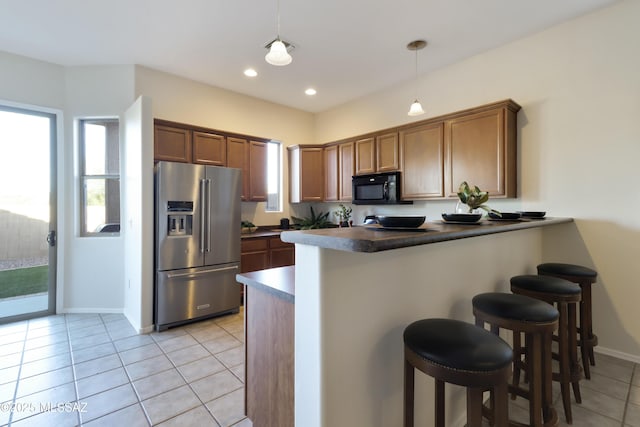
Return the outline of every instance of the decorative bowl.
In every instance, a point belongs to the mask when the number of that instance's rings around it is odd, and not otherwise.
[[[501,212],[500,215],[497,214],[493,212],[489,212],[488,216],[492,219],[497,220],[518,220],[521,218],[522,214],[519,212]]]
[[[530,218],[544,218],[546,214],[546,212],[542,211],[519,211],[519,213],[523,216],[521,217]]]
[[[384,227],[395,228],[417,228],[425,222],[426,216],[384,216],[378,215],[377,218],[378,223]]]
[[[482,215],[481,213],[442,213],[442,217],[444,221],[449,222],[475,223],[481,219]]]

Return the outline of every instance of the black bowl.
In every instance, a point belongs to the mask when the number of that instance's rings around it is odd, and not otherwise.
[[[546,214],[546,212],[542,211],[521,211],[519,212],[523,217],[530,218],[544,218]]]
[[[378,215],[377,217],[378,223],[384,227],[405,228],[416,228],[423,224],[425,220],[425,216],[382,216]]]
[[[473,223],[477,222],[481,219],[482,215],[481,213],[442,213],[442,217],[445,221],[452,222],[458,222]]]
[[[501,212],[500,215],[497,214],[493,212],[489,212],[488,216],[492,219],[505,220],[516,220],[520,219],[522,215],[521,214],[520,212]]]

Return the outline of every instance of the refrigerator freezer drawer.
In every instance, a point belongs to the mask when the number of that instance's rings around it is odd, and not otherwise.
[[[196,268],[158,272],[155,300],[155,322],[157,331],[188,321],[239,309],[241,287],[236,281],[235,277],[239,270],[239,263],[226,264]]]

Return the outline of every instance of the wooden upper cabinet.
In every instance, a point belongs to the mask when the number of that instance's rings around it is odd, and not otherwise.
[[[399,169],[398,132],[392,132],[361,139],[355,141],[355,175],[369,174],[373,173],[395,171]]]
[[[249,142],[249,166],[250,170],[249,177],[249,201],[267,201],[267,142],[253,141],[253,140]]]
[[[323,200],[325,195],[324,162],[324,147],[320,145],[298,145],[287,147],[289,154],[289,173],[290,203],[309,202],[319,202]]]
[[[220,166],[226,166],[226,159],[227,155],[226,144],[226,140],[225,136],[212,133],[193,131],[193,163]]]
[[[186,129],[161,125],[154,125],[154,161],[164,161],[183,162],[188,163],[192,161],[192,148],[191,131]]]
[[[457,190],[461,182],[466,181],[471,185],[477,186],[484,191],[488,191],[491,198],[502,197],[516,197],[516,157],[517,131],[516,127],[517,113],[520,107],[511,101],[487,110],[462,116],[445,121],[445,148],[446,156],[445,171],[446,195],[452,197],[456,196]]]
[[[368,138],[360,139],[355,141],[355,174],[358,175],[376,173],[375,137],[370,137]]]
[[[399,136],[401,172],[401,199],[406,200],[416,200],[432,198],[440,198],[444,196],[443,172],[444,164],[444,154],[443,123],[438,123],[418,126],[400,131]]]
[[[395,132],[384,134],[376,137],[376,171],[379,172],[398,171],[399,167],[399,156],[398,133]]]
[[[339,166],[338,181],[338,201],[352,202],[352,178],[355,173],[354,148],[354,142],[346,142],[338,145],[338,162]]]
[[[324,166],[325,182],[324,201],[337,201],[339,192],[339,176],[338,145],[332,145],[324,148]]]
[[[226,146],[227,150],[227,166],[233,168],[237,168],[242,170],[242,187],[241,200],[246,201],[249,197],[249,177],[250,173],[249,164],[249,148],[248,141],[245,139],[234,137],[228,137]]]

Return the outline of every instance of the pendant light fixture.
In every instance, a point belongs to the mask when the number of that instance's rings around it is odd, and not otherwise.
[[[415,52],[415,90],[417,95],[418,87],[417,83],[418,67],[418,51],[424,48],[428,43],[424,40],[416,40],[411,42],[407,45],[407,49]],[[420,103],[417,98],[414,101],[411,105],[408,114],[410,116],[417,116],[425,113]]]
[[[270,50],[265,56],[266,63],[276,66],[284,66],[289,64],[292,62],[292,58],[286,49],[292,45],[281,40],[280,35],[280,1],[277,0],[277,38],[265,46]]]

